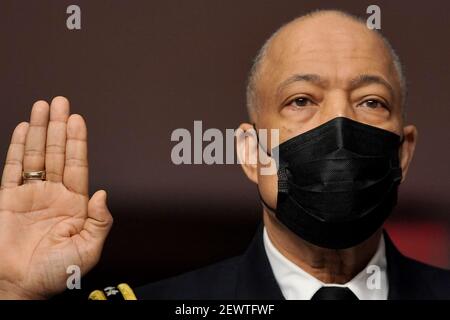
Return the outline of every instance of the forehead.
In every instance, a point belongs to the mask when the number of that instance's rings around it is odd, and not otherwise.
[[[271,85],[275,84],[294,73],[315,73],[327,78],[331,81],[344,81],[363,73],[370,73],[379,74],[395,83],[398,80],[390,53],[380,36],[359,23],[344,17],[331,15],[305,19],[301,21],[295,21],[282,29],[273,40],[268,49],[262,68],[262,72],[270,76],[263,76],[261,80]]]

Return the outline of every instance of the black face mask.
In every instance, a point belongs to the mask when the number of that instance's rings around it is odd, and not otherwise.
[[[279,158],[278,169],[278,196],[276,209],[271,208],[263,201],[266,206],[275,213],[278,220],[303,239],[318,246],[333,249],[340,249],[352,247],[366,240],[380,228],[391,212],[397,201],[397,189],[402,177],[398,154],[401,143],[399,136],[391,132],[342,117],[338,117],[318,127],[290,139],[272,150],[272,154],[278,153]]]

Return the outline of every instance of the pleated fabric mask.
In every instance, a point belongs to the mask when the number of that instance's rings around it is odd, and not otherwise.
[[[379,229],[390,214],[397,201],[397,190],[402,178],[402,173],[399,163],[399,148],[402,140],[397,134],[343,117],[338,117],[311,130],[287,140],[272,150],[272,154],[278,154],[277,172],[278,176],[278,195],[276,208],[270,208],[262,199],[264,203],[286,227],[303,239],[318,246],[333,249],[340,249],[352,247],[366,240]]]

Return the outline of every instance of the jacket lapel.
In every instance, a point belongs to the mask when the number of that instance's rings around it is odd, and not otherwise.
[[[417,264],[413,261],[400,253],[391,240],[386,231],[384,231],[385,242],[386,246],[387,271],[389,287],[388,300],[396,300],[409,299],[413,300],[420,299],[433,299],[434,295],[428,286],[426,280],[421,278],[421,273],[416,270]]]
[[[242,257],[239,263],[236,290],[236,299],[250,299],[273,300],[285,300],[278,285],[275,278],[266,254],[263,242],[263,224],[261,224],[249,247]]]

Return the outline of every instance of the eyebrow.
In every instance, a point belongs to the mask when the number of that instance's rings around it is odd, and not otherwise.
[[[279,85],[277,89],[277,93],[280,93],[282,89],[283,89],[287,86],[293,83],[298,82],[304,81],[305,82],[309,82],[322,87],[326,87],[327,81],[321,78],[319,75],[315,74],[294,74],[285,80]]]
[[[377,75],[369,74],[362,74],[350,80],[350,89],[353,90],[367,85],[374,84],[378,84],[382,85],[387,88],[392,96],[395,96],[395,91],[392,85],[388,81],[381,77]],[[325,87],[329,82],[317,74],[294,74],[285,80],[279,85],[277,89],[277,93],[280,93],[282,89],[291,84],[295,82],[300,82],[302,81],[311,83],[321,87]]]
[[[389,91],[393,98],[394,96],[395,98],[395,91],[393,87],[388,81],[381,77],[376,75],[368,74],[363,74],[351,80],[351,85],[350,89],[353,90],[358,88],[364,86],[372,84],[379,84],[385,86]]]

